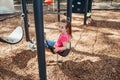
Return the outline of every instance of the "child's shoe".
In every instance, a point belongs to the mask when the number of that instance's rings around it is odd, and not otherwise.
[[[32,40],[33,45],[34,43],[34,48],[36,48],[36,41],[33,37]]]
[[[36,47],[35,47],[33,43],[29,42],[28,43],[28,48],[32,51],[34,51]]]

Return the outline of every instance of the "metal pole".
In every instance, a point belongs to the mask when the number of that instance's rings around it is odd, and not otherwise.
[[[58,0],[57,3],[58,11],[57,9],[58,13],[59,13],[60,13],[60,0]],[[60,22],[60,14],[59,14],[58,15],[58,22]]]
[[[87,18],[88,6],[88,0],[85,0],[85,6],[84,19],[84,25],[86,25]]]
[[[38,61],[39,72],[40,80],[47,80],[46,77],[46,67],[45,54],[44,39],[44,32],[43,17],[43,7],[42,3],[43,5],[42,0],[34,0],[34,4],[33,2],[34,6],[34,11],[35,25],[36,33],[37,47]]]
[[[72,11],[72,1],[74,0],[67,0],[67,21],[68,19],[71,23]]]
[[[29,29],[27,28],[29,28],[28,19],[27,13],[28,13],[26,6],[26,0],[22,0],[22,7],[24,15],[24,25],[25,29],[26,41],[30,41],[29,33]]]
[[[53,7],[53,13],[55,10],[54,11],[55,5],[55,1],[53,0],[53,5],[52,3]]]
[[[88,7],[90,7],[90,10],[89,11],[92,14],[92,2],[93,0],[90,0],[88,1]],[[91,18],[91,14],[89,18]],[[89,3],[89,2],[91,2]],[[91,4],[89,5],[89,4]]]

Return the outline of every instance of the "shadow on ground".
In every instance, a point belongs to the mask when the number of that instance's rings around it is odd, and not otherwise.
[[[62,65],[59,66],[63,73],[71,79],[69,80],[119,80],[120,78],[120,58],[117,58],[104,55],[93,54],[86,52],[78,51],[74,49],[73,50],[74,53],[78,53],[84,55],[94,57],[99,57],[100,59],[99,61],[93,62],[89,60],[84,61],[80,62],[75,62],[70,60],[68,61],[63,62]]]
[[[8,70],[0,66],[0,80],[33,80],[28,77],[30,76],[25,76],[17,74],[14,72],[10,70]]]
[[[36,56],[36,52],[37,51],[33,52],[29,50],[25,50],[19,53],[17,53],[17,55],[13,57],[0,58],[0,80],[32,80],[29,75],[25,76],[21,75],[16,73],[16,71],[24,68],[27,66],[28,61]]]
[[[17,65],[20,69],[25,68],[26,67],[28,62],[30,59],[35,57],[36,56],[36,52],[37,51],[33,52],[30,50],[25,50],[19,53],[15,56],[13,58],[13,64]]]
[[[100,28],[98,27],[107,28],[115,29],[119,30],[120,28],[120,22],[112,21],[100,20],[91,20],[91,23],[88,25],[94,26]]]

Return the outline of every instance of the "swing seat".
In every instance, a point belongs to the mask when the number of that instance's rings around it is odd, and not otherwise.
[[[19,26],[6,38],[0,38],[0,41],[3,42],[10,44],[15,44],[21,41],[23,37],[23,31],[21,26]]]
[[[57,52],[60,56],[65,57],[70,53],[70,49],[67,49],[62,52]]]
[[[71,47],[71,43],[69,42],[67,46],[67,49],[61,52],[58,52],[56,53],[63,57],[65,57],[70,53]],[[55,54],[54,50],[55,48],[49,45],[48,46],[48,47],[53,54]]]
[[[62,52],[57,52],[60,56],[65,57],[70,53],[71,47],[71,43],[69,41],[67,44],[67,49]]]

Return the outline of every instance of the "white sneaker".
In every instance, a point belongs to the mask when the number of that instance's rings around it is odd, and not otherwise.
[[[32,51],[34,51],[36,47],[35,47],[33,43],[29,42],[28,43],[28,48]]]
[[[35,44],[36,44],[36,42],[34,38],[32,38],[32,43]]]

